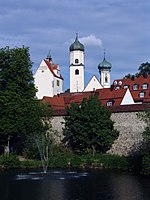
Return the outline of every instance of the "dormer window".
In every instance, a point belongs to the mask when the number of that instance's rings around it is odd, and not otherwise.
[[[120,88],[120,86],[116,86],[116,88],[114,89],[119,90]]]
[[[148,84],[146,83],[145,82],[142,86],[143,91],[144,90],[148,88]]]
[[[134,84],[133,86],[133,90],[138,90],[138,84]]]
[[[113,106],[114,102],[114,101],[115,100],[111,99],[109,100],[108,100],[106,105],[109,107],[109,106]]]
[[[144,98],[145,94],[144,90],[143,92],[142,90],[139,94],[140,98]]]
[[[75,63],[78,64],[79,63],[79,59],[75,59]]]
[[[124,84],[124,89],[130,88],[129,87],[129,85],[127,83],[125,86]]]
[[[79,70],[77,68],[75,71],[75,75],[79,75]]]

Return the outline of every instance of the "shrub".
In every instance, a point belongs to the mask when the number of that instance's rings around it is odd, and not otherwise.
[[[0,164],[5,168],[16,168],[20,167],[20,162],[16,155],[12,154],[8,154],[10,155],[4,155],[0,157]]]

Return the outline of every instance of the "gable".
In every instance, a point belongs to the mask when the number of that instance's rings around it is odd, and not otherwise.
[[[88,83],[84,90],[84,92],[91,91],[95,91],[95,90],[103,88],[99,81],[98,80],[95,75],[94,75]]]
[[[120,105],[129,105],[134,104],[134,101],[130,92],[128,88],[124,96]]]

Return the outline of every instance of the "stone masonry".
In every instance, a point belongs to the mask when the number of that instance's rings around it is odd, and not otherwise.
[[[122,112],[118,113],[112,113],[112,120],[115,122],[113,127],[119,131],[119,136],[117,140],[115,140],[114,144],[113,144],[111,149],[108,152],[108,153],[120,155],[128,155],[138,150],[138,148],[141,143],[143,139],[142,137],[142,133],[144,130],[146,126],[145,122],[139,117],[138,116],[138,112]],[[64,124],[65,121],[63,116],[54,116],[52,120],[52,125],[55,130],[57,130],[60,136],[60,141],[63,137],[62,132],[63,132]]]

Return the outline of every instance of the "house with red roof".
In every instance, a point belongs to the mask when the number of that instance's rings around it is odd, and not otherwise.
[[[52,96],[57,95],[63,92],[63,80],[64,80],[60,72],[59,65],[52,62],[52,58],[50,54],[51,53],[49,53],[46,59],[43,59],[38,68],[35,74],[34,75],[34,80],[35,86],[37,90],[37,91],[36,95],[38,99],[42,99],[45,96],[54,97]]]
[[[126,78],[114,80],[112,86],[111,85],[112,90],[116,91],[117,90],[119,91],[123,89],[129,89],[131,94],[133,98],[135,103],[140,104],[146,103],[150,103],[150,75],[142,75],[138,76],[133,76],[130,78]]]

